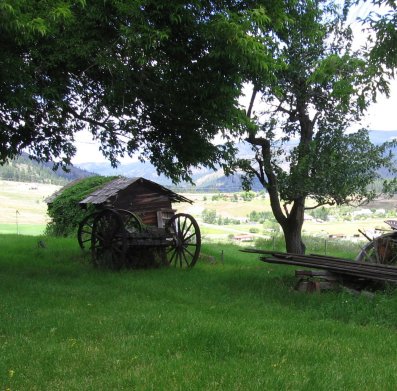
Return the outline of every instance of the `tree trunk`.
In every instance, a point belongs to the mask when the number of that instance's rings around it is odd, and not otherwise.
[[[295,201],[290,212],[288,217],[281,224],[282,229],[283,229],[286,247],[286,251],[290,253],[303,254],[305,253],[305,246],[302,240],[302,229],[304,221],[304,212],[305,198],[303,197],[300,199]]]
[[[281,227],[283,228],[284,235],[286,247],[286,250],[288,253],[303,254],[305,253],[305,245],[302,240],[302,225],[293,224],[290,222]]]

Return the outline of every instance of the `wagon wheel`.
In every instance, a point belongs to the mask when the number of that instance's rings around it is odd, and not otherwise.
[[[94,219],[93,223],[91,243],[92,261],[95,266],[115,269],[119,269],[123,266],[125,258],[127,246],[126,231],[124,228],[122,217],[115,210],[109,209],[105,209],[97,214]]]
[[[86,216],[79,224],[77,233],[77,237],[80,248],[84,250],[85,249],[90,245],[92,233],[93,223],[95,218],[98,214],[98,212],[95,212],[91,214]]]
[[[167,249],[167,261],[171,264],[182,267],[193,267],[197,261],[200,252],[201,242],[201,235],[199,227],[195,219],[191,215],[185,214],[175,214],[168,222],[166,226],[166,232],[172,236],[172,244]]]
[[[368,262],[382,264],[386,264],[393,265],[397,263],[397,232],[392,232],[381,236],[372,240],[363,247],[361,251],[356,258],[356,261],[364,262]]]
[[[143,224],[141,220],[138,215],[130,211],[122,209],[118,209],[117,212],[121,215],[125,229],[130,233],[139,233],[143,231]]]

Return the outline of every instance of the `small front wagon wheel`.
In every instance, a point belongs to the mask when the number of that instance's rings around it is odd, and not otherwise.
[[[119,270],[124,264],[127,247],[126,233],[121,216],[115,210],[109,209],[105,209],[96,215],[93,223],[91,243],[91,247],[92,261],[95,266]]]
[[[166,251],[167,253],[167,261],[172,265],[181,267],[193,267],[197,261],[200,253],[201,243],[201,236],[200,229],[195,219],[190,215],[181,213],[173,216],[167,223],[166,228],[167,235],[171,235],[172,242]]]
[[[93,224],[95,217],[99,214],[97,211],[86,216],[79,224],[77,233],[77,237],[79,245],[82,250],[84,250],[90,247],[92,234]]]

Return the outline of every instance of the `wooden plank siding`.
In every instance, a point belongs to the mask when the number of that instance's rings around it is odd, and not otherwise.
[[[176,211],[172,208],[172,201],[177,202],[192,202],[192,201],[165,188],[155,183],[142,178],[135,178],[131,179],[123,178],[119,178],[107,184],[102,188],[94,192],[81,202],[80,205],[93,204],[99,208],[104,207],[112,207],[116,209],[124,209],[136,213],[142,220],[144,224],[161,228],[163,228],[165,224]]]

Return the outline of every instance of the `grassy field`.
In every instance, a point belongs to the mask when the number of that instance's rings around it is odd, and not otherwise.
[[[4,181],[0,181],[0,233],[19,233],[27,235],[37,235],[42,234],[45,228],[48,218],[46,214],[47,206],[44,199],[60,188],[59,186],[43,184]]]
[[[242,254],[232,245],[205,245],[203,254],[215,257],[216,263],[200,261],[192,271],[172,268],[111,272],[92,269],[74,239],[43,238],[47,248],[37,247],[37,237],[0,235],[0,390],[328,390],[397,390],[397,295],[392,292],[378,294],[373,298],[352,296],[343,292],[307,294],[294,291],[293,268],[260,263],[253,254]],[[340,253],[348,253],[350,249],[340,249]],[[223,250],[224,264],[219,260]]]
[[[19,233],[29,235],[41,235],[48,221],[46,200],[44,199],[59,189],[59,186],[51,185],[0,181],[0,233]],[[250,201],[232,202],[230,196],[226,199],[212,201],[213,194],[206,194],[197,193],[185,195],[193,200],[194,204],[173,204],[174,208],[179,212],[191,213],[200,223],[202,231],[207,240],[228,240],[228,236],[244,233],[249,233],[250,229],[254,228],[258,230],[257,236],[267,236],[271,235],[259,224],[243,223],[238,226],[210,225],[202,224],[201,214],[204,209],[214,209],[219,216],[245,220],[251,211],[264,212],[270,212],[269,198],[257,197]],[[388,228],[384,223],[385,218],[377,217],[364,220],[352,221],[342,221],[324,222],[306,221],[303,228],[305,234],[312,236],[317,235],[325,237],[331,234],[343,234],[351,237],[358,233],[358,228],[364,231],[371,230],[376,227],[383,229]],[[396,200],[382,200],[369,206],[372,207],[381,207],[388,210],[395,209]]]

